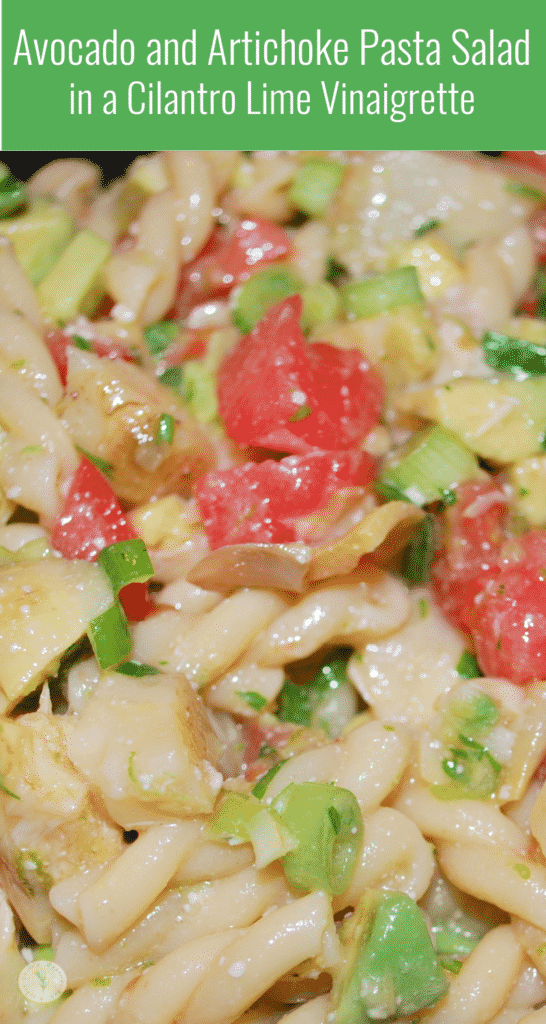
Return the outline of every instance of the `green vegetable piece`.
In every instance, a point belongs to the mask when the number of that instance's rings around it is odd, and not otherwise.
[[[343,685],[347,685],[347,665],[350,654],[344,657],[330,657],[324,661],[308,684],[296,684],[287,678],[279,694],[277,716],[279,720],[309,727],[314,719],[320,719],[320,714],[317,710],[330,691],[339,689]]]
[[[77,444],[76,447],[77,451],[92,463],[98,470],[108,477],[113,473],[114,467],[111,463],[92,454]]]
[[[488,331],[483,335],[482,346],[485,361],[494,368],[503,371],[517,373],[523,372],[534,375],[546,375],[546,346],[537,343],[520,340],[501,333]]]
[[[197,420],[202,423],[212,423],[218,415],[218,407],[215,378],[211,370],[203,362],[196,360],[189,360],[184,364],[183,375],[183,389],[185,400],[189,404],[191,411]]]
[[[345,169],[343,165],[337,161],[321,159],[313,159],[304,163],[300,168],[292,184],[289,194],[290,200],[296,208],[313,217],[319,217],[323,215],[328,205],[341,183]]]
[[[480,669],[477,661],[475,657],[467,651],[464,651],[456,667],[456,670],[461,677],[467,679],[473,679],[481,677],[483,674]]]
[[[472,799],[484,799],[492,795],[495,791],[502,767],[491,755],[487,749],[475,741],[461,735],[460,739],[464,746],[451,748],[451,757],[443,759],[442,764],[443,770],[455,784],[449,786],[435,785],[431,787],[432,794],[443,800]]]
[[[131,650],[132,642],[125,615],[118,600],[107,611],[91,620],[88,629],[88,635],[96,658],[101,668],[106,669],[113,667],[126,659]]]
[[[303,307],[301,325],[304,333],[308,333],[315,327],[321,324],[330,322],[338,316],[340,308],[339,292],[334,286],[326,281],[322,281],[303,289],[302,296]]]
[[[298,839],[298,847],[283,857],[283,865],[289,883],[293,888],[308,891],[320,889],[332,894],[340,894],[347,888],[355,868],[362,841],[363,829],[361,812],[355,797],[351,791],[337,786],[311,782],[289,784],[273,801],[272,808],[279,814],[284,825]]]
[[[236,299],[236,305],[232,312],[233,323],[244,334],[249,333],[262,318],[268,310],[278,303],[300,291],[301,285],[292,272],[287,266],[277,265],[265,269],[249,278],[241,287]]]
[[[253,843],[257,868],[264,867],[297,847],[298,840],[288,829],[273,808],[265,808],[255,797],[228,791],[210,827],[213,836],[223,836],[238,839],[241,843],[249,841]]]
[[[74,224],[72,218],[64,207],[49,200],[40,199],[32,203],[27,211],[14,218],[0,219],[0,234],[9,238],[13,245],[18,260],[34,285],[38,284],[50,270],[74,233]]]
[[[261,694],[254,691],[236,691],[237,695],[251,708],[257,712],[261,711],[267,706],[268,700]]]
[[[102,549],[97,560],[108,576],[115,594],[126,585],[136,582],[145,582],[153,576],[154,570],[144,542],[139,538],[133,538],[112,544]]]
[[[408,896],[399,892],[383,893],[368,891],[361,906],[342,930],[342,940],[349,954],[343,977],[336,982],[337,1007],[334,1013],[334,1024],[369,1024],[373,1021],[405,1017],[437,1003],[447,993],[448,983],[436,957],[422,912]]]
[[[0,218],[4,218],[9,216],[27,204],[27,195],[25,186],[12,174],[4,164],[0,164]]]
[[[176,390],[180,393],[181,391],[183,376],[182,368],[179,366],[174,366],[166,369],[162,374],[158,376],[158,380],[163,384]]]
[[[409,584],[417,585],[429,582],[431,577],[432,564],[434,559],[438,534],[436,520],[434,514],[428,513],[417,528],[414,535],[404,551],[402,557],[401,574]]]
[[[414,238],[419,238],[435,230],[441,226],[441,221],[435,218],[432,218],[425,222],[419,227],[414,231]]]
[[[332,284],[337,284],[339,280],[347,274],[347,268],[334,257],[329,256],[328,260],[325,278],[326,281]]]
[[[117,666],[116,671],[117,673],[138,678],[146,676],[159,674],[159,670],[154,666],[136,661],[131,660],[123,662]]]
[[[101,271],[110,255],[110,246],[102,237],[86,229],[78,232],[48,273],[38,285],[38,297],[45,314],[54,320],[61,319],[67,320],[78,313],[93,315],[103,293],[98,288],[98,279]]]
[[[476,457],[454,433],[440,426],[433,426],[417,432],[400,453],[399,460],[396,465],[387,467],[382,474],[376,487],[379,492],[390,497],[394,494],[419,506],[423,506],[442,499],[446,491],[450,491],[457,485],[467,480],[475,479],[479,473],[479,465]]]
[[[44,961],[55,962],[55,951],[51,945],[39,945],[32,950],[32,957],[34,961]]]
[[[78,335],[74,335],[71,340],[74,346],[82,350],[92,351],[93,347],[90,342]]]
[[[162,321],[144,328],[144,334],[147,346],[151,355],[156,356],[166,350],[180,331],[180,325],[175,321]]]
[[[342,305],[349,319],[369,319],[397,309],[402,306],[424,301],[416,268],[412,266],[405,266],[379,275],[343,285],[340,289],[340,293]]]
[[[505,184],[505,190],[520,197],[532,200],[533,202],[542,203],[546,200],[546,194],[543,192],[524,182],[511,181]]]
[[[21,797],[16,794],[9,789],[6,784],[2,773],[0,771],[0,791],[6,795],[12,798],[17,800],[21,800]]]
[[[448,712],[447,721],[451,730],[451,738],[455,734],[459,737],[461,733],[470,738],[485,737],[497,723],[499,718],[499,712],[497,706],[490,696],[481,690],[461,696],[455,696],[448,706]]]
[[[169,414],[165,413],[160,416],[155,440],[157,444],[165,443],[169,445],[173,444],[175,426],[173,417]]]
[[[252,794],[258,799],[262,799],[265,794],[269,784],[280,769],[284,763],[284,759],[281,759],[274,765],[261,777],[252,790]]]

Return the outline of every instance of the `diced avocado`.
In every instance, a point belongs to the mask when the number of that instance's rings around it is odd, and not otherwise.
[[[514,464],[509,470],[509,479],[514,489],[513,498],[517,511],[534,527],[546,527],[546,455],[538,455],[523,460]]]
[[[321,281],[303,289],[302,294],[303,309],[302,314],[302,330],[307,333],[317,326],[334,320],[338,314],[340,307],[338,290],[331,284],[326,281]]]
[[[435,235],[431,234],[418,238],[404,246],[396,261],[398,266],[405,266],[410,265],[416,268],[420,286],[424,296],[428,299],[434,299],[438,297],[448,288],[463,281],[463,270],[447,244]]]
[[[235,325],[243,334],[249,333],[270,308],[285,299],[297,293],[301,289],[301,285],[288,266],[277,264],[253,275],[241,286],[236,297],[236,303],[232,313],[232,318]]]
[[[337,161],[321,159],[313,159],[305,162],[300,168],[292,184],[290,191],[290,197],[291,201],[297,209],[311,216],[322,216],[341,183],[346,168]]]
[[[101,297],[100,289],[97,289],[99,275],[110,254],[110,247],[104,239],[89,230],[83,230],[78,232],[38,287],[38,296],[45,314],[55,320],[66,320],[78,313],[92,315]]]
[[[204,423],[212,423],[218,414],[218,406],[214,376],[205,363],[195,360],[189,360],[184,364],[183,373],[183,388],[184,396],[193,414],[198,421]]]
[[[69,213],[64,207],[49,200],[39,199],[23,214],[17,217],[0,220],[0,234],[9,238],[12,243],[19,262],[33,283],[37,284],[44,278],[60,255],[74,233],[74,223]]]
[[[437,960],[422,912],[408,896],[399,892],[383,893],[369,890],[365,895],[361,906],[342,928],[341,936],[346,954],[344,968],[334,984],[334,1001],[337,1005],[334,1014],[335,1024],[369,1024],[373,1021],[398,1019],[415,1013],[438,1002],[446,993],[448,986],[444,973]]]
[[[459,378],[433,388],[428,388],[403,395],[398,402],[399,408],[438,422],[459,436],[473,452],[502,466],[539,452],[543,444],[546,427],[546,376],[521,380],[507,379]]]

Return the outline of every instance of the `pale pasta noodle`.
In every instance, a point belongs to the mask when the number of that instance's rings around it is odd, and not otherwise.
[[[541,176],[497,161],[433,153],[179,152],[139,156],[120,179],[102,188],[97,166],[71,157],[43,167],[24,188],[4,178],[8,215],[0,223],[0,1021],[15,1024],[344,1024],[378,1019],[397,1024],[546,1024],[546,710],[542,594],[546,549],[546,475],[541,454],[546,426],[546,383]],[[65,994],[32,1008],[18,982],[23,966],[52,958],[67,978]]]

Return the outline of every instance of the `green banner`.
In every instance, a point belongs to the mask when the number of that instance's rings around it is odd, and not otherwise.
[[[91,5],[75,5],[73,0],[55,0],[54,4],[25,0],[24,4],[4,4],[2,18],[3,148],[15,149],[300,148],[518,149],[546,147],[544,119],[535,112],[546,82],[546,3],[518,4],[504,0],[458,0],[457,5],[396,0],[383,4],[337,4],[320,0],[310,5],[281,0],[267,5],[241,0],[231,5],[215,0],[200,5],[136,0],[97,0]]]

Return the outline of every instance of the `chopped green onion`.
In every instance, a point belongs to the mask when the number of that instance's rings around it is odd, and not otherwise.
[[[518,373],[523,372],[534,375],[546,375],[546,346],[536,343],[517,339],[498,332],[488,332],[483,335],[482,346],[484,358],[487,364],[496,369],[509,372]]]
[[[369,319],[397,309],[402,306],[424,301],[416,268],[412,266],[405,266],[380,275],[343,285],[340,290],[341,301],[345,311],[350,319]]]
[[[348,686],[347,679],[347,665],[350,654],[343,657],[330,656],[324,661],[308,684],[296,684],[287,678],[279,694],[277,716],[281,722],[288,722],[309,727],[316,721],[319,726],[325,728],[325,723],[321,716],[321,707],[332,693]]]
[[[347,274],[347,268],[334,257],[329,256],[327,266],[325,277],[325,280],[330,283],[335,285],[339,280]]]
[[[479,473],[479,465],[475,456],[454,433],[440,426],[435,426],[419,430],[402,450],[397,464],[386,468],[383,472],[376,487],[380,494],[390,496],[396,494],[406,500],[422,506],[442,499],[445,493],[464,481],[476,478]]]
[[[27,195],[25,186],[15,178],[5,165],[0,164],[0,174],[2,175],[0,179],[0,218],[4,218],[9,216],[26,204],[27,200]]]
[[[316,326],[334,320],[338,314],[340,304],[338,290],[326,281],[321,281],[306,287],[302,290],[302,297],[303,307],[301,325],[304,333],[308,333]]]
[[[310,216],[319,217],[323,215],[328,205],[341,183],[345,169],[343,165],[337,161],[321,159],[313,159],[304,163],[300,168],[293,182],[289,192],[289,197],[294,206]]]
[[[123,662],[117,666],[116,671],[121,674],[138,678],[150,675],[155,675],[159,673],[159,670],[154,666],[136,661],[131,660]]]
[[[236,305],[232,312],[232,318],[235,325],[241,333],[248,334],[262,318],[268,310],[281,301],[297,293],[302,288],[300,283],[289,268],[280,264],[266,269],[250,277],[241,287],[236,298]]]
[[[70,340],[73,345],[81,350],[92,351],[92,347],[91,343],[82,337],[78,335],[73,335]]]
[[[531,200],[538,203],[543,203],[546,198],[546,194],[524,182],[510,181],[505,184],[505,190],[511,193]]]
[[[298,839],[298,847],[283,857],[283,865],[289,883],[293,888],[306,891],[320,889],[336,895],[341,893],[347,888],[355,868],[362,841],[363,828],[361,812],[355,796],[351,791],[334,785],[309,782],[305,783],[290,783],[273,801],[272,808],[279,814],[284,825]]]
[[[101,472],[106,476],[110,476],[114,470],[114,465],[92,454],[77,444],[76,447],[77,451],[92,463]]]
[[[157,379],[163,384],[180,392],[182,386],[183,376],[182,368],[179,366],[173,366],[167,368],[163,373],[159,375]]]
[[[107,574],[115,594],[126,585],[136,582],[144,583],[153,576],[154,570],[144,542],[139,538],[130,538],[110,545],[102,549],[98,557],[98,562]]]
[[[88,634],[97,660],[101,668],[108,669],[122,662],[130,652],[132,644],[126,618],[119,602],[117,600],[108,610],[90,621],[88,629]]]
[[[274,765],[261,777],[252,790],[252,794],[258,799],[262,799],[265,794],[269,784],[280,769],[284,763],[284,759],[281,759]]]
[[[257,712],[261,712],[267,705],[268,701],[262,694],[254,691],[236,691],[237,695],[251,708]]]
[[[432,218],[425,222],[419,227],[414,231],[414,238],[419,238],[426,234],[435,230],[441,226],[441,221],[436,218]]]
[[[473,679],[481,677],[483,675],[480,669],[477,661],[475,657],[467,651],[464,651],[456,667],[456,670],[461,677],[468,679]]]
[[[254,849],[256,867],[259,869],[295,850],[298,844],[298,839],[286,826],[275,811],[260,804],[255,798],[234,792],[228,792],[210,827],[213,834],[229,837],[242,843],[250,841]]]
[[[6,784],[2,773],[0,771],[0,791],[8,796],[17,800],[21,800],[21,797],[16,794],[9,789]]]
[[[390,1020],[408,1016],[437,1003],[448,991],[448,984],[433,948],[423,913],[410,897],[400,892],[383,893],[367,889],[361,904],[352,916],[343,923],[340,934],[344,950],[343,964],[334,989],[334,998],[337,1004],[334,1014],[335,1024],[370,1024],[375,1020]]]
[[[160,416],[155,440],[157,444],[165,443],[169,445],[173,444],[175,426],[173,417],[169,414],[165,413]]]
[[[436,517],[429,512],[417,528],[413,537],[405,549],[402,556],[401,574],[408,583],[417,585],[430,582],[432,565],[434,558],[438,535]]]
[[[150,354],[155,356],[160,354],[166,350],[180,331],[180,325],[175,321],[163,321],[149,326],[144,329],[144,334],[147,346]]]

